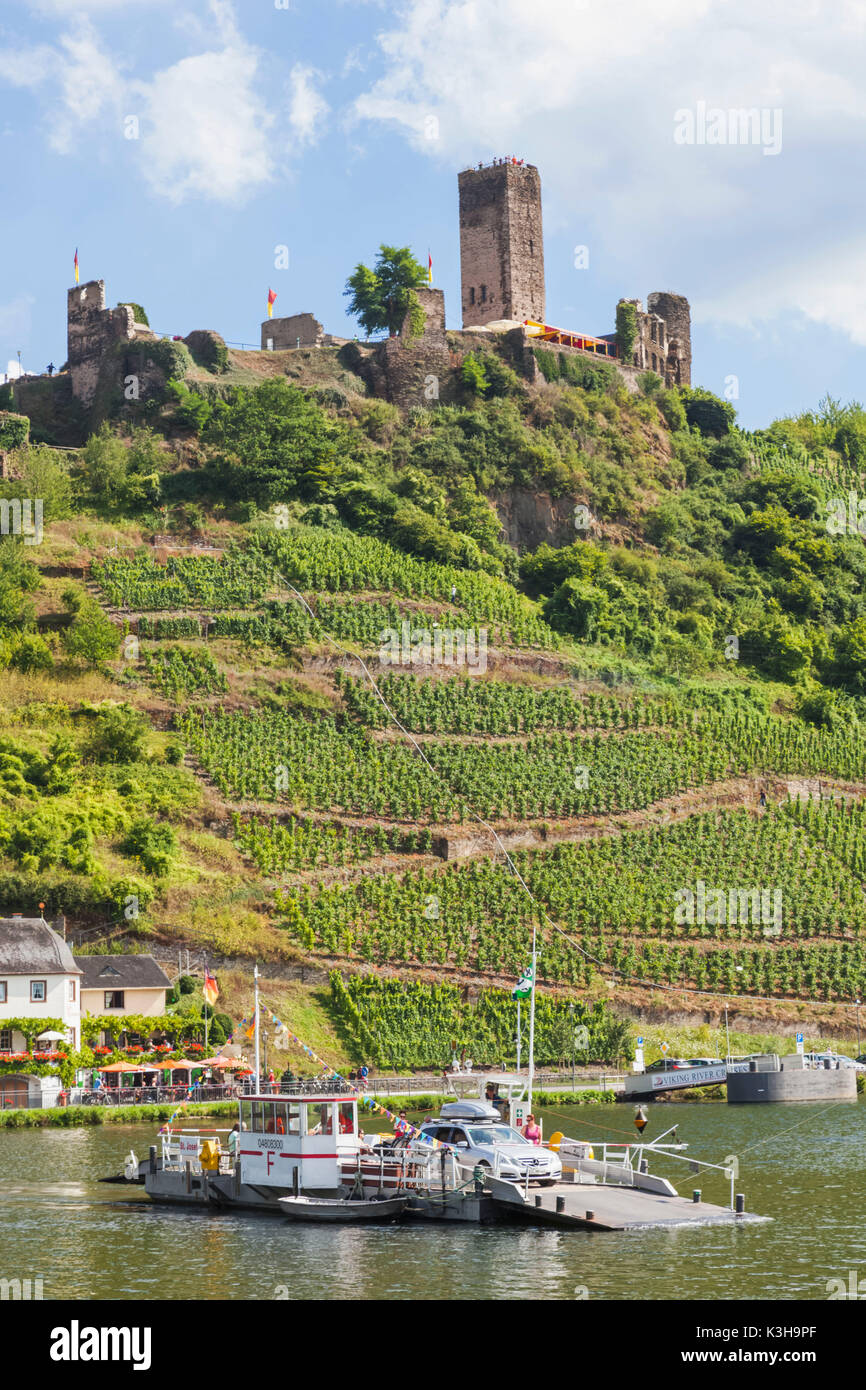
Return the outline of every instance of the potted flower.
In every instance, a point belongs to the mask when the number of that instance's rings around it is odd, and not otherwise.
[[[196,1042],[192,1042],[187,1045],[187,1050],[191,1052],[199,1053],[204,1051],[203,1044]]]

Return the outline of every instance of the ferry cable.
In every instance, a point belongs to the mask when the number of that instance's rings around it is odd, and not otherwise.
[[[778,1003],[778,998],[753,994],[723,994],[717,991],[703,990],[688,986],[677,986],[640,980],[602,961],[584,948],[549,916],[545,908],[537,900],[523,878],[496,830],[463,798],[465,804],[471,815],[494,839],[515,877],[543,918],[544,922],[579,952],[584,958],[597,966],[602,974],[609,973],[638,988],[680,994],[687,993],[715,999],[739,999]],[[376,696],[393,722],[411,743],[429,770],[453,795],[453,790],[436,767],[427,758],[422,746],[404,726],[389,705],[372,674],[361,656],[345,647],[328,633],[306,599],[278,572],[277,577],[285,587],[302,605],[327,641],[339,652],[358,662],[368,679]],[[824,1001],[831,1007],[848,1007],[844,1001]]]

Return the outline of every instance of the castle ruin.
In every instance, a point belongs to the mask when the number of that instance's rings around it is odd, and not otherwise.
[[[528,320],[545,321],[545,289],[540,175],[536,167],[512,158],[458,174],[460,247],[463,327],[483,326],[497,320]]]
[[[152,341],[155,336],[146,326],[135,323],[132,305],[124,304],[110,310],[106,308],[104,280],[94,280],[69,288],[67,298],[67,361],[72,383],[72,395],[86,408],[92,405],[96,392],[103,358],[120,342],[133,342],[136,338],[145,337]]]
[[[507,333],[507,352],[530,379],[539,379],[535,348],[606,359],[634,391],[638,372],[655,371],[669,387],[691,384],[690,310],[686,298],[671,292],[652,292],[646,302],[627,300],[636,310],[637,334],[630,362],[620,357],[615,333],[595,337],[545,326],[546,309],[540,172],[537,168],[513,157],[462,171],[458,176],[462,330],[446,335],[443,291],[425,287],[415,292],[426,317],[423,332],[411,335],[408,318],[400,334],[381,343],[352,345],[357,367],[372,393],[402,406],[439,400],[438,387],[462,361],[467,351],[483,349],[485,335]],[[152,392],[165,377],[161,358],[146,349],[158,340],[148,326],[136,322],[132,304],[106,309],[104,280],[93,280],[67,290],[68,376],[62,374],[77,405],[95,418],[99,398],[133,368],[143,392]],[[328,334],[311,312],[305,312],[261,322],[261,350],[274,352],[344,347],[350,340]],[[182,340],[195,351],[199,333]],[[121,345],[140,350],[131,358]],[[545,328],[527,328],[526,321]]]

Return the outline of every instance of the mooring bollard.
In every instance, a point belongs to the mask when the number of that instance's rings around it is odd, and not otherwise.
[[[540,1195],[535,1195],[534,1201],[537,1208],[542,1206],[542,1199]]]
[[[156,1156],[157,1154],[156,1145],[149,1146],[149,1170],[151,1174],[156,1174]]]
[[[586,1210],[585,1214],[585,1218],[587,1222],[594,1221],[595,1217],[593,1210]]]
[[[736,1214],[744,1214],[745,1208],[745,1199],[744,1194],[736,1194],[736,1201],[735,1210]]]
[[[565,1206],[565,1201],[564,1196],[556,1196],[556,1209],[557,1213],[564,1212]]]
[[[649,1166],[647,1158],[641,1158],[639,1165],[639,1174],[648,1174],[649,1170]]]
[[[692,1199],[694,1204],[697,1204],[701,1202],[701,1195],[702,1197],[701,1189],[694,1189]]]

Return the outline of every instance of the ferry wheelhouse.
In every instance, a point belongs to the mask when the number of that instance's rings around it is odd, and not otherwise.
[[[311,1091],[301,1087],[289,1094],[254,1094],[238,1099],[238,1122],[234,1130],[169,1129],[163,1132],[160,1162],[152,1148],[150,1159],[143,1164],[146,1192],[156,1200],[205,1202],[218,1205],[262,1206],[277,1202],[281,1196],[302,1192],[325,1196],[338,1195],[344,1190],[343,1165],[355,1165],[365,1141],[359,1131],[357,1095],[336,1085],[332,1089]]]

